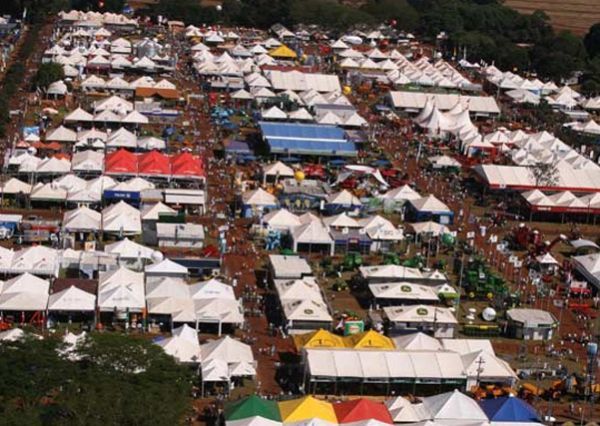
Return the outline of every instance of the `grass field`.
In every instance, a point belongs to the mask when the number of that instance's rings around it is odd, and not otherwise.
[[[531,13],[537,10],[544,10],[550,18],[554,27],[558,30],[569,30],[576,34],[583,35],[588,31],[589,27],[596,23],[600,23],[600,0],[572,0],[568,1],[562,0],[505,0],[505,5],[512,7],[517,10],[524,13]]]

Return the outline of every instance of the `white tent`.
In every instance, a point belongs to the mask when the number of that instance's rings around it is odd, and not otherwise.
[[[416,351],[427,350],[434,351],[441,350],[442,346],[439,340],[426,334],[421,332],[417,332],[394,338],[394,342],[397,349],[412,351]]]
[[[175,215],[177,214],[176,210],[175,210],[161,202],[153,204],[148,204],[143,206],[141,212],[141,220],[146,221],[158,221],[161,214],[171,215]]]
[[[313,116],[304,108],[298,108],[300,109],[294,111],[289,114],[289,118],[290,120],[303,121],[313,121]]]
[[[362,266],[358,268],[362,276],[368,280],[376,280],[380,282],[383,280],[394,281],[401,280],[414,281],[423,279],[423,275],[419,269],[406,267],[398,265],[377,265],[373,266]]]
[[[98,290],[98,308],[104,312],[111,312],[115,310],[119,310],[123,311],[128,310],[132,312],[140,312],[146,307],[144,281],[144,274],[132,271],[123,267],[121,267],[115,270],[107,272],[100,272]]]
[[[450,232],[448,227],[432,221],[422,222],[409,224],[413,229],[417,235],[422,234],[430,234],[434,236],[438,236]]]
[[[236,300],[233,287],[217,279],[214,278],[207,281],[199,282],[189,286],[189,291],[192,298],[196,300],[211,299]]]
[[[384,194],[379,197],[384,200],[392,200],[397,202],[401,201],[405,201],[414,200],[422,198],[421,195],[408,185],[403,185],[403,186],[396,188],[390,190]]]
[[[48,281],[37,277],[28,273],[25,273],[9,280],[0,283],[0,311],[44,311],[48,303],[48,294],[50,285]]]
[[[262,218],[263,223],[265,223],[269,229],[289,232],[296,227],[301,225],[300,219],[294,214],[283,208],[284,209],[275,210],[269,213]]]
[[[96,305],[96,295],[87,292],[75,286],[73,286],[58,292],[54,293],[49,296],[47,309],[50,311],[73,312],[94,312]]]
[[[169,259],[165,259],[160,262],[148,265],[145,268],[146,276],[173,277],[177,277],[186,278],[189,272],[188,268],[184,266],[172,261]]]
[[[293,322],[308,323],[313,322],[321,324],[326,323],[330,323],[333,319],[327,307],[324,302],[306,299],[304,300],[296,300],[283,303],[282,306],[284,314],[289,326],[293,326]]]
[[[156,342],[167,354],[172,356],[179,362],[189,364],[198,364],[201,360],[201,352],[197,334],[195,330],[186,324],[173,330],[173,336],[168,338],[163,339]]]
[[[71,112],[64,117],[64,121],[67,122],[92,122],[93,120],[93,115],[87,112],[81,108],[80,107],[75,110]]]
[[[331,195],[327,197],[327,204],[333,205],[337,205],[342,206],[347,208],[360,207],[362,204],[358,198],[345,189],[337,193]]]
[[[487,421],[487,417],[476,401],[455,389],[453,392],[449,392],[442,394],[423,398],[420,412],[426,415],[422,420],[447,421],[460,421],[465,423],[481,421],[483,422]]]
[[[57,250],[44,246],[39,245],[25,248],[13,253],[11,260],[10,266],[1,272],[12,274],[29,273],[39,275],[51,275],[58,276],[59,265],[58,258],[58,254]]]
[[[261,114],[262,118],[266,120],[286,120],[288,117],[287,113],[283,111],[276,106],[273,106],[267,110],[262,111]]]
[[[67,191],[51,183],[44,184],[40,182],[32,188],[30,196],[30,200],[35,201],[62,201],[66,200],[67,196]]]
[[[109,206],[102,211],[102,228],[104,232],[115,233],[123,235],[140,234],[142,233],[140,211],[131,206],[123,201],[120,201],[119,203]]]
[[[228,364],[242,362],[246,362],[253,363],[255,360],[250,346],[228,336],[226,336],[217,340],[213,340],[201,345],[202,362],[205,362],[217,359],[225,362]]]
[[[263,174],[265,177],[270,176],[282,178],[294,177],[294,170],[290,167],[279,161],[263,166]]]
[[[91,150],[82,151],[76,152],[73,155],[71,163],[71,169],[73,172],[84,173],[102,173],[104,169],[104,153]]]
[[[324,299],[319,286],[313,277],[304,277],[303,279],[289,280],[276,280],[274,285],[280,301],[283,302],[298,300],[314,300],[321,303]]]
[[[468,376],[467,389],[477,385],[479,381],[495,383],[504,383],[511,386],[516,382],[517,376],[513,370],[507,362],[499,358],[495,355],[484,350],[480,350],[472,353],[466,354],[461,356],[465,370]]]
[[[218,324],[218,334],[221,335],[221,328],[223,324],[240,325],[244,323],[244,315],[243,308],[240,301],[220,298],[211,298],[207,299],[198,299],[194,300],[195,321],[198,329],[198,324]]]
[[[45,137],[46,141],[65,142],[77,142],[77,134],[76,132],[65,127],[61,125],[61,126],[52,130],[47,133]]]
[[[138,243],[127,238],[114,243],[108,244],[104,247],[104,252],[116,255],[121,259],[126,260],[144,260],[142,261],[152,260],[154,257],[155,250]]]
[[[403,397],[395,397],[397,398],[390,399],[385,402],[385,404],[389,411],[393,421],[396,423],[405,423],[418,422],[421,418],[414,407],[412,403],[407,399]]]
[[[92,232],[99,231],[101,227],[101,214],[84,206],[77,209],[65,212],[62,226],[65,231],[70,232]]]
[[[278,204],[276,197],[259,187],[258,189],[250,191],[245,192],[242,196],[242,200],[245,205],[254,206],[273,206]]]
[[[0,192],[6,195],[15,195],[21,193],[25,195],[29,194],[32,189],[31,185],[21,181],[16,178],[11,178],[5,182],[0,185]]]
[[[315,246],[319,247],[326,246],[328,247],[328,253],[333,256],[334,252],[334,241],[330,235],[327,228],[319,221],[311,221],[311,222],[301,225],[292,230],[293,249],[296,253],[301,245],[306,246],[309,252],[313,251]]]

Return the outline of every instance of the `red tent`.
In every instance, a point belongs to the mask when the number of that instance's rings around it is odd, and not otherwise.
[[[355,422],[373,419],[384,423],[393,424],[393,421],[389,412],[385,405],[381,403],[362,398],[334,404],[333,406],[337,419],[339,423],[346,423]]]
[[[152,151],[138,157],[138,170],[139,174],[146,175],[162,175],[166,176],[170,175],[170,170],[169,157],[157,151]]]
[[[117,151],[106,155],[105,162],[105,172],[112,174],[137,174],[137,159],[136,155],[124,149],[120,149]]]
[[[204,168],[201,159],[187,152],[185,152],[180,154],[176,155],[171,158],[171,174],[175,177],[205,177]]]

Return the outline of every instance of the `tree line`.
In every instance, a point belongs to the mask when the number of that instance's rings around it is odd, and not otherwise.
[[[413,32],[432,40],[442,30],[449,36],[443,47],[449,56],[455,53],[459,57],[466,53],[467,60],[493,62],[501,69],[522,72],[536,72],[541,78],[559,81],[571,76],[574,71],[583,71],[583,91],[592,94],[600,91],[600,61],[598,57],[600,25],[592,27],[585,40],[565,31],[556,33],[552,28],[546,14],[539,11],[529,15],[519,13],[496,0],[369,0],[359,8],[342,4],[335,0],[224,0],[220,10],[214,7],[204,7],[196,0],[160,0],[148,13],[159,15],[197,25],[218,23],[228,25],[267,28],[276,23],[291,26],[301,23],[318,25],[326,29],[341,32],[358,25],[373,25],[383,22],[393,22],[398,29]]]
[[[77,349],[75,358],[71,351],[71,359],[60,353],[65,349],[60,340],[52,338],[41,340],[31,339],[18,342],[3,342],[0,346],[0,417],[3,425],[99,425],[142,425],[146,424],[170,426],[183,423],[185,415],[189,412],[193,375],[190,369],[180,366],[158,346],[145,339],[117,334],[92,334]]]

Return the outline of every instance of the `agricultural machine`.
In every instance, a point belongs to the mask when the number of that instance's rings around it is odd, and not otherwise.
[[[473,298],[493,298],[498,296],[505,297],[508,293],[508,288],[504,280],[493,272],[483,260],[476,258],[471,260],[465,266],[463,274],[463,282],[467,293]]]
[[[514,228],[511,234],[510,241],[513,248],[519,250],[527,250],[532,257],[543,255],[550,252],[555,245],[562,241],[566,241],[568,236],[561,234],[550,242],[544,241],[542,233],[536,229],[530,228],[523,223],[521,223],[518,227]]]
[[[363,264],[363,259],[360,253],[354,252],[348,252],[345,256],[341,265],[341,269],[346,271],[355,270]]]
[[[402,263],[402,266],[406,267],[415,268],[421,268],[425,264],[425,260],[421,255],[417,255],[413,257],[409,259],[408,259]]]

